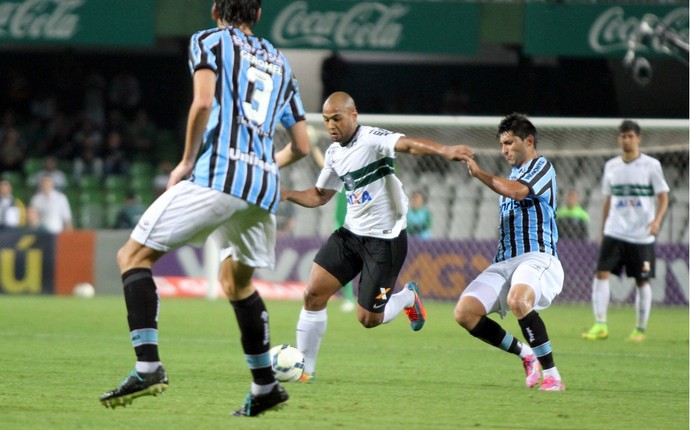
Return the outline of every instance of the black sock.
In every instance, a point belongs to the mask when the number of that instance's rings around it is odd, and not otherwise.
[[[138,361],[149,362],[155,362],[160,361],[158,350],[158,339],[157,324],[159,304],[159,299],[150,269],[142,268],[134,268],[122,274],[122,279],[124,290],[125,301],[128,313],[127,317],[132,341]]]
[[[524,317],[518,321],[526,340],[533,350],[544,370],[555,366],[552,351],[545,324],[537,312],[533,310]]]
[[[234,309],[240,332],[242,346],[255,383],[262,385],[273,383],[275,381],[269,361],[261,361],[255,356],[263,354],[268,351],[270,346],[269,327],[269,320],[267,311],[265,305],[258,292],[254,292],[251,296],[243,300],[230,302]]]
[[[511,334],[507,332],[495,321],[483,315],[477,325],[469,333],[474,336],[493,346],[514,354],[519,355],[521,351],[522,347],[521,343]]]

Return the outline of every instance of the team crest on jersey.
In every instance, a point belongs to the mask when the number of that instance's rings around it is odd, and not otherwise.
[[[361,193],[349,193],[347,196],[347,201],[349,205],[359,205],[372,200],[372,198],[370,194],[366,190]]]
[[[349,174],[344,176],[344,181],[346,189],[351,190],[355,188],[355,182],[354,178],[350,175]]]

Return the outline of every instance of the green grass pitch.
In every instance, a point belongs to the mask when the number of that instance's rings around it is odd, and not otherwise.
[[[368,330],[359,326],[354,313],[341,313],[337,301],[331,304],[328,329],[321,350],[315,384],[286,383],[291,398],[285,407],[256,418],[231,418],[228,413],[240,406],[249,388],[250,377],[242,355],[234,313],[226,300],[172,299],[162,300],[159,330],[161,356],[170,377],[170,388],[164,396],[139,398],[129,407],[108,410],[98,403],[99,394],[117,385],[133,367],[134,355],[129,341],[124,302],[119,296],[95,298],[0,296],[0,352],[0,429],[222,429],[526,429],[688,429],[688,309],[684,307],[654,307],[646,341],[638,345],[623,341],[635,324],[632,307],[612,307],[609,317],[610,339],[590,343],[579,337],[593,322],[589,305],[560,305],[541,312],[548,328],[557,364],[567,386],[567,392],[542,392],[526,389],[520,359],[479,342],[454,323],[451,302],[427,302],[428,320],[422,332],[412,332],[404,315],[389,324]],[[301,303],[268,301],[273,344],[294,342],[294,330]],[[503,320],[503,326],[522,339],[513,315]]]

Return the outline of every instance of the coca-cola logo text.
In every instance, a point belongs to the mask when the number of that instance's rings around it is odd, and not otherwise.
[[[308,45],[315,47],[389,49],[396,47],[401,40],[403,27],[397,20],[407,14],[408,8],[399,4],[387,5],[375,2],[367,2],[357,3],[348,10],[342,12],[328,11],[309,11],[307,2],[297,1],[282,10],[276,19],[272,29],[272,38],[278,44],[283,46]]]
[[[73,12],[85,3],[85,0],[26,0],[22,2],[0,2],[0,37],[16,39],[30,39],[66,40],[73,37],[77,31],[80,17]]]
[[[662,18],[652,14],[645,14],[642,18],[632,17],[625,17],[624,9],[620,7],[612,7],[600,15],[591,26],[589,34],[589,46],[597,53],[608,53],[618,51],[624,51],[628,49],[628,41],[640,30],[640,25],[643,20],[654,30],[656,26],[662,26],[667,29],[674,31],[686,41],[688,40],[688,8],[676,8]],[[664,52],[658,41],[655,37],[650,44],[655,52]],[[646,46],[640,45],[635,48],[641,50],[648,50]]]

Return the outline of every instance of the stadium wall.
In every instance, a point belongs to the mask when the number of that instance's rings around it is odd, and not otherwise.
[[[94,285],[98,295],[118,295],[122,292],[115,256],[118,248],[127,239],[129,232],[108,230],[96,231],[81,230],[55,235],[27,230],[3,230],[0,235],[0,294],[71,294],[75,285],[84,281]],[[489,265],[495,251],[495,240],[410,240],[407,261],[399,278],[399,286],[411,279],[420,281],[427,297],[442,300],[456,300],[462,287]],[[274,298],[298,299],[309,274],[314,256],[324,239],[320,237],[285,237],[278,240],[276,266],[274,270],[259,270],[256,274],[256,281],[261,291]],[[165,255],[153,269],[163,296],[182,296],[203,297],[208,295],[203,271],[204,261],[203,248],[184,247]],[[657,244],[657,278],[652,282],[654,303],[668,305],[688,305],[688,244]],[[559,298],[560,302],[582,303],[590,301],[592,279],[597,251],[597,243],[562,239],[559,243],[559,253],[566,275],[564,288]],[[612,302],[633,303],[633,282],[612,277]]]

